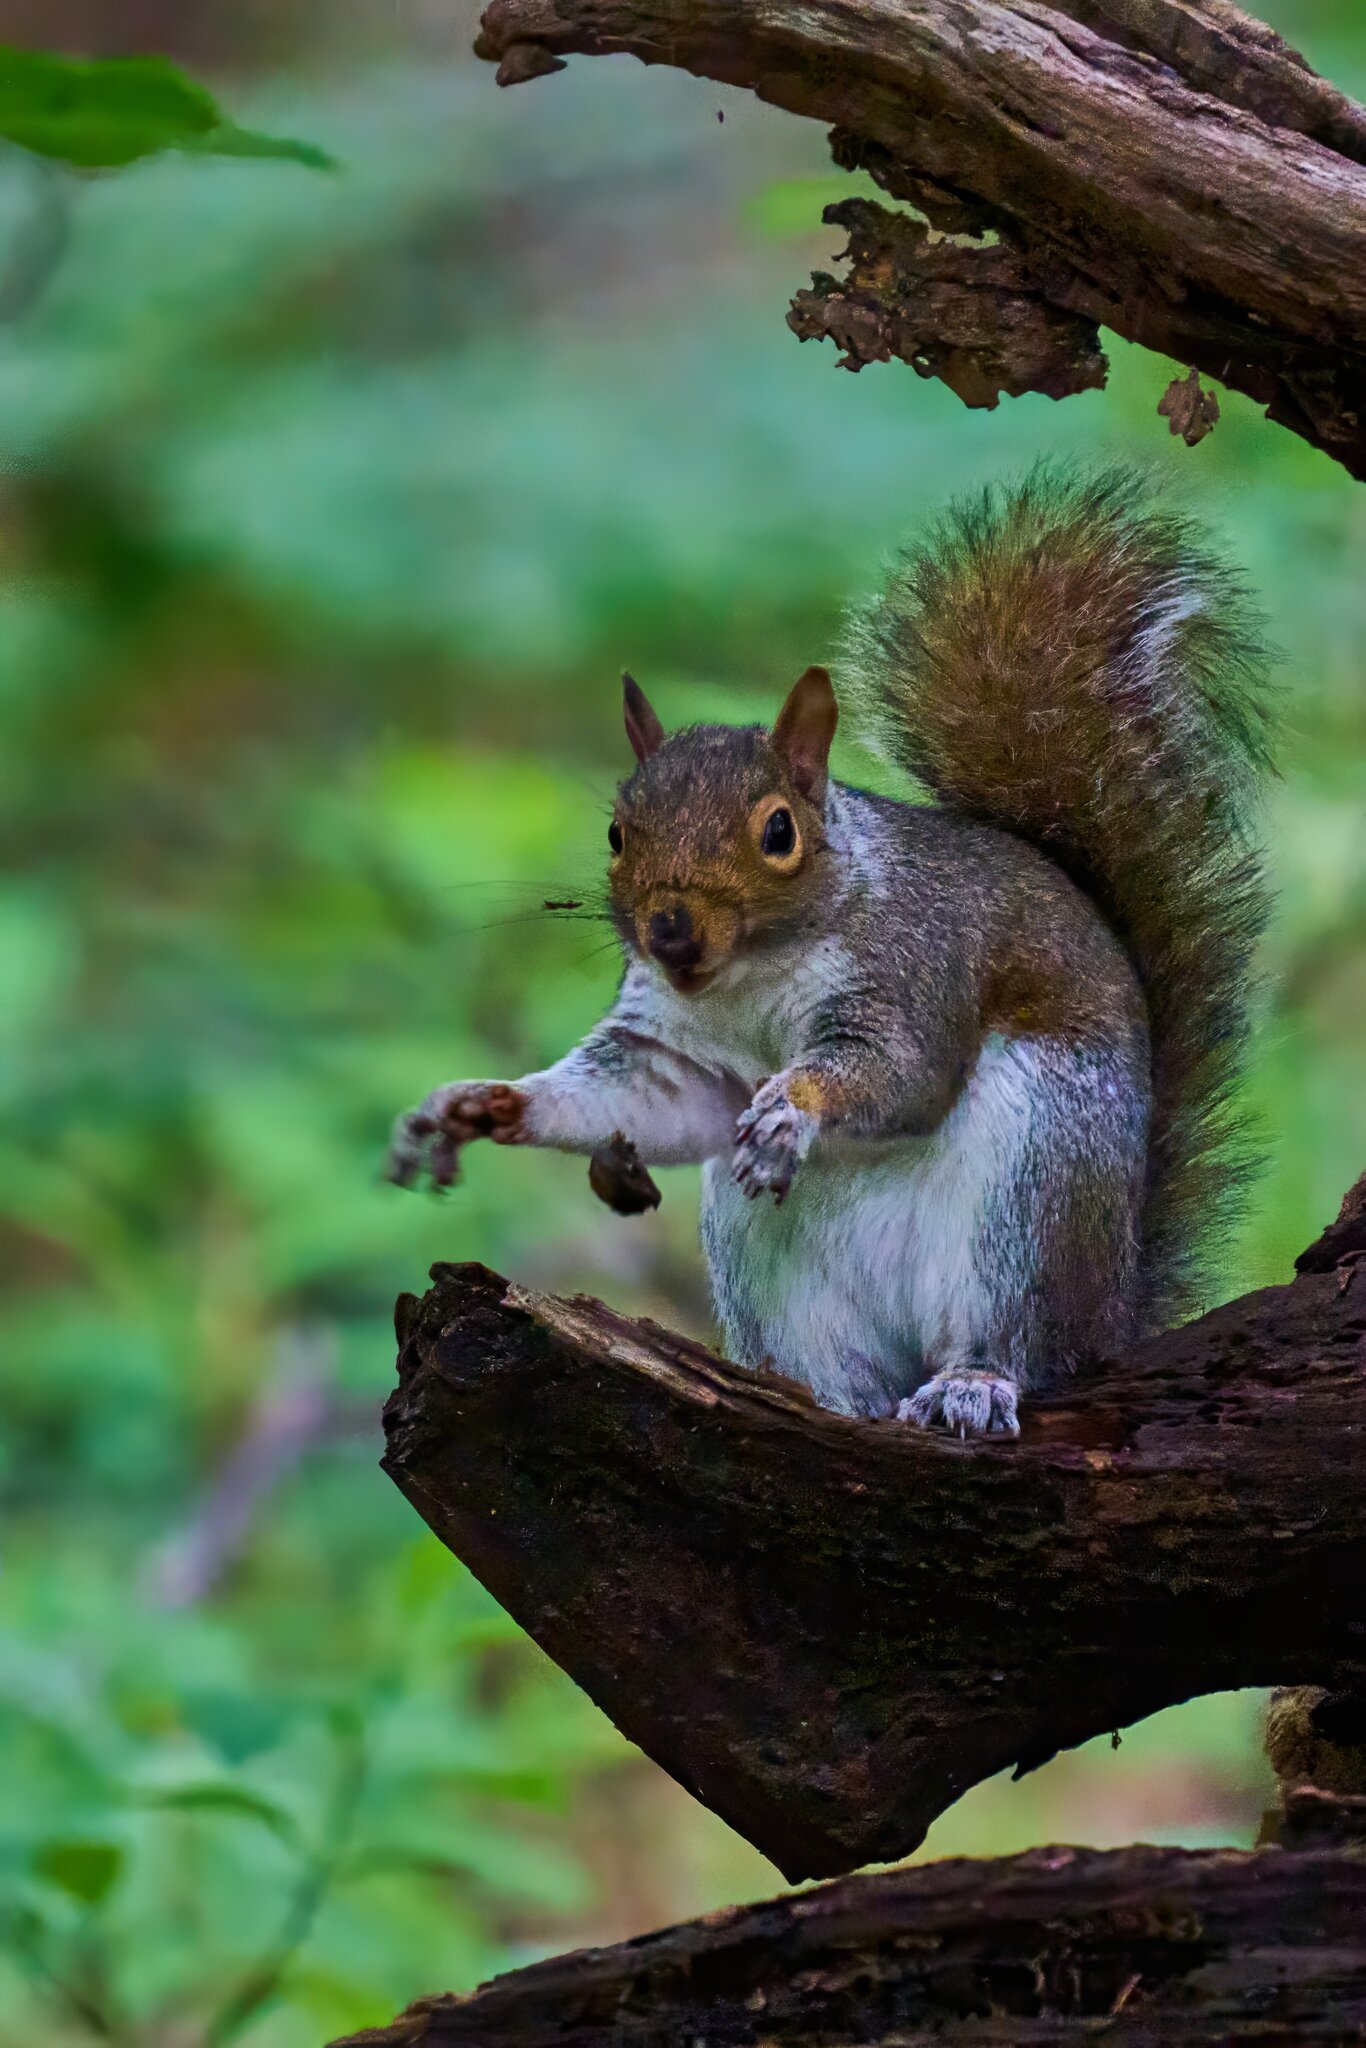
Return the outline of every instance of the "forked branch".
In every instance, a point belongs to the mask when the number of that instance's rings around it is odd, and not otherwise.
[[[633,1741],[794,1878],[832,1874],[911,1852],[934,1819],[972,1785],[1008,1766],[1027,1771],[1055,1752],[1204,1691],[1277,1684],[1362,1692],[1366,1674],[1366,1179],[1290,1285],[1252,1294],[1139,1348],[1085,1384],[1030,1407],[1020,1441],[967,1443],[819,1410],[799,1386],[730,1365],[696,1344],[588,1301],[531,1296],[478,1266],[437,1266],[427,1297],[400,1301],[400,1385],[388,1404],[386,1469],[431,1527]]]

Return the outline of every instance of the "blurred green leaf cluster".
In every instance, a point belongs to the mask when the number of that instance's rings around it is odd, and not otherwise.
[[[979,415],[895,367],[850,379],[783,329],[784,294],[831,253],[814,201],[809,252],[792,239],[803,182],[826,174],[819,133],[716,90],[662,71],[582,65],[552,87],[499,96],[481,70],[370,56],[365,65],[276,80],[244,97],[263,133],[303,126],[349,167],[345,179],[291,179],[269,165],[159,157],[65,191],[68,235],[42,290],[0,334],[0,1573],[0,2041],[303,2048],[481,1974],[600,1920],[580,1814],[625,1747],[429,1539],[377,1469],[380,1403],[392,1380],[391,1301],[436,1258],[482,1258],[537,1285],[581,1286],[705,1330],[688,1174],[667,1175],[661,1214],[626,1224],[591,1202],[580,1162],[498,1152],[442,1205],[383,1187],[377,1171],[392,1114],[452,1073],[514,1073],[559,1054],[601,1011],[615,979],[610,934],[593,919],[610,789],[624,767],[615,678],[629,664],[671,720],[762,717],[802,666],[829,651],[842,604],[941,496],[1046,453],[1138,455],[1211,521],[1262,592],[1285,657],[1285,775],[1269,820],[1281,903],[1266,962],[1270,991],[1252,1090],[1272,1162],[1228,1269],[1228,1286],[1281,1279],[1363,1162],[1364,886],[1361,493],[1238,400],[1198,451],[1171,444],[1154,412],[1170,367],[1116,345],[1110,392]],[[1322,0],[1334,47],[1309,51],[1350,87],[1366,31]],[[21,230],[33,195],[19,165],[0,158],[0,245]],[[1008,1790],[971,1816],[973,1848],[1009,1837]],[[712,1900],[636,1891],[637,1926]],[[1245,1717],[1198,1754],[1251,1756]],[[581,896],[586,917],[556,922],[541,903]],[[1225,1801],[1203,1834],[1245,1826]]]
[[[433,1967],[456,1983],[479,1977],[499,1956],[499,1912],[561,1912],[584,1903],[584,1875],[548,1826],[564,1810],[567,1775],[595,1751],[594,1729],[511,1664],[491,1691],[489,1658],[512,1645],[516,1630],[434,1544],[390,1545],[381,1571],[357,1558],[343,1633],[324,1588],[294,1592],[296,1629],[311,1603],[322,1641],[291,1661],[254,1655],[245,1617],[155,1612],[153,1583],[121,1587],[116,1569],[88,1574],[74,1613],[71,1566],[30,1567],[27,1591],[64,1605],[65,1643],[0,1640],[0,1738],[7,1762],[0,1793],[0,1938],[5,2038],[98,2038],[141,2043],[322,2038],[402,2002]]]

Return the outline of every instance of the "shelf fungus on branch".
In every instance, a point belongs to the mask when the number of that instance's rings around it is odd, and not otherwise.
[[[541,76],[573,54],[628,54],[752,90],[760,99],[830,124],[838,163],[865,171],[944,234],[998,237],[991,245],[947,254],[920,244],[908,215],[886,215],[898,258],[880,304],[855,272],[845,314],[826,278],[797,298],[797,331],[832,334],[849,364],[898,353],[979,405],[987,388],[1066,395],[1104,379],[1095,333],[1100,325],[1254,398],[1276,420],[1363,477],[1366,461],[1366,110],[1320,78],[1271,30],[1224,0],[918,0],[624,0],[490,0],[475,47],[509,84]]]
[[[436,1266],[428,1295],[399,1302],[400,1384],[386,1407],[386,1469],[434,1531],[635,1742],[793,1878],[828,1875],[911,1852],[933,1820],[971,1786],[1008,1766],[1025,1772],[1057,1752],[1203,1691],[1275,1684],[1357,1694],[1366,1687],[1366,1222],[1359,1187],[1291,1284],[1254,1293],[1147,1343],[1066,1392],[1028,1405],[1019,1441],[964,1444],[894,1423],[853,1420],[817,1408],[799,1385],[730,1365],[696,1344],[588,1301],[533,1296],[478,1266]]]

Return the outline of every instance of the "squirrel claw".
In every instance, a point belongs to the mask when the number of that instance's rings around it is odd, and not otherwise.
[[[417,1187],[429,1158],[431,1136],[436,1128],[431,1119],[415,1110],[401,1115],[395,1121],[384,1169],[384,1178],[396,1186],[410,1188]]]
[[[733,1178],[747,1198],[754,1199],[766,1191],[771,1192],[780,1207],[790,1188],[797,1167],[810,1145],[814,1119],[791,1103],[780,1093],[770,1094],[771,1084],[767,1084],[737,1120]]]
[[[897,1407],[896,1418],[928,1428],[938,1423],[961,1439],[997,1434],[1019,1436],[1017,1405],[1019,1389],[1014,1381],[984,1370],[963,1369],[937,1373]]]
[[[518,1142],[526,1098],[506,1083],[455,1082],[434,1090],[419,1107],[400,1116],[394,1127],[386,1168],[387,1178],[401,1187],[414,1187],[426,1173],[437,1193],[453,1185],[459,1176],[459,1152],[465,1144],[479,1137],[488,1137],[501,1144]]]

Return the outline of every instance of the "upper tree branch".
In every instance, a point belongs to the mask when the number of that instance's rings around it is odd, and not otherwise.
[[[387,1470],[434,1530],[634,1741],[794,1877],[832,1873],[913,1850],[932,1820],[973,1784],[1009,1765],[1021,1768],[1199,1692],[1257,1684],[1366,1689],[1366,1267],[1366,1215],[1350,1205],[1294,1284],[1248,1296],[1136,1350],[1089,1383],[1031,1406],[1019,1442],[961,1444],[895,1424],[850,1420],[815,1407],[800,1387],[729,1365],[697,1345],[589,1302],[529,1296],[479,1267],[436,1267],[428,1296],[400,1302],[400,1385],[386,1408]]]
[[[993,231],[1000,244],[980,251],[982,309],[1009,269],[1008,311],[968,374],[960,340],[936,328],[925,241],[893,217],[882,232],[900,246],[900,278],[880,294],[857,269],[846,287],[818,277],[815,296],[837,312],[842,295],[894,315],[912,300],[908,358],[929,375],[951,359],[953,387],[972,404],[993,404],[998,390],[1070,391],[1095,382],[1097,324],[1186,362],[1265,403],[1273,417],[1366,476],[1366,112],[1315,76],[1270,30],[1217,0],[761,0],[491,0],[478,46],[508,83],[538,74],[566,54],[627,52],[751,89],[761,98],[834,124],[838,160],[864,167],[949,233]],[[837,330],[805,294],[795,323],[803,334]],[[1034,308],[1025,355],[1009,346],[1024,303]],[[1052,327],[1059,345],[1032,376],[1039,329]],[[874,353],[899,352],[893,318]]]

